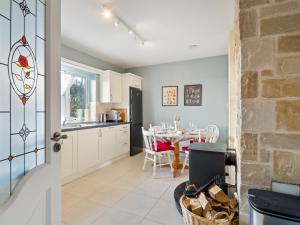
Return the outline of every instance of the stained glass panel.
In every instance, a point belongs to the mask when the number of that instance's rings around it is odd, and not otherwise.
[[[36,166],[45,163],[45,91],[45,0],[0,0],[0,91],[0,167],[0,207],[13,193],[15,187],[25,174],[32,170]]]

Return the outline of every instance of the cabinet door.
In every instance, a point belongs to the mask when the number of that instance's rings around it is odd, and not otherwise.
[[[62,178],[68,177],[69,176],[73,174],[77,171],[77,131],[73,131],[75,132],[66,132],[62,134],[66,134],[68,137],[69,138],[63,141],[63,142],[61,154],[61,170]]]
[[[116,73],[111,73],[110,78],[110,94],[111,102],[114,103],[121,103],[122,101],[122,79],[121,75],[120,75]]]
[[[130,149],[130,126],[128,125],[122,125],[121,127],[120,125],[119,136],[119,151],[120,155],[127,153],[129,153]]]
[[[142,89],[141,79],[137,78],[133,76],[130,76],[130,86],[133,87],[140,89]]]
[[[99,138],[100,134],[99,129],[90,129],[86,130],[82,130],[78,131],[78,166],[79,170],[82,170],[87,169],[94,166],[98,164],[100,159],[99,154]]]
[[[102,128],[102,162],[106,162],[112,159],[116,156],[116,127],[112,126],[113,127],[108,127]]]

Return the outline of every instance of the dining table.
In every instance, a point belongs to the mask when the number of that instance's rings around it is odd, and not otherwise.
[[[183,165],[184,164],[180,162],[180,142],[188,141],[198,139],[206,139],[212,135],[204,129],[201,129],[192,131],[178,130],[179,131],[164,129],[160,129],[162,130],[156,130],[155,132],[155,136],[160,139],[167,140],[171,141],[171,142],[174,147],[174,156],[172,165],[173,169],[173,177],[175,178],[177,175],[178,170],[182,169]]]

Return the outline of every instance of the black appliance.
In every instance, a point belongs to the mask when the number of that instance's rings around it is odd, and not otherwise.
[[[143,120],[143,113],[142,96],[142,92],[141,90],[136,88],[130,87],[130,94],[129,92],[130,100],[130,114],[129,112],[130,118],[130,156],[132,156],[142,152],[143,150],[143,136],[142,132]]]

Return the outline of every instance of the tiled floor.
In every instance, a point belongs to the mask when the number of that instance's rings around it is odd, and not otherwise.
[[[152,170],[150,162],[145,171],[141,171],[144,154],[139,154],[138,156],[126,158],[66,185],[62,187],[62,225],[158,225],[183,225],[183,221],[174,204],[173,195],[174,188],[180,183],[188,179],[186,173],[176,178],[173,178],[169,168],[158,168],[156,180],[152,178]]]

